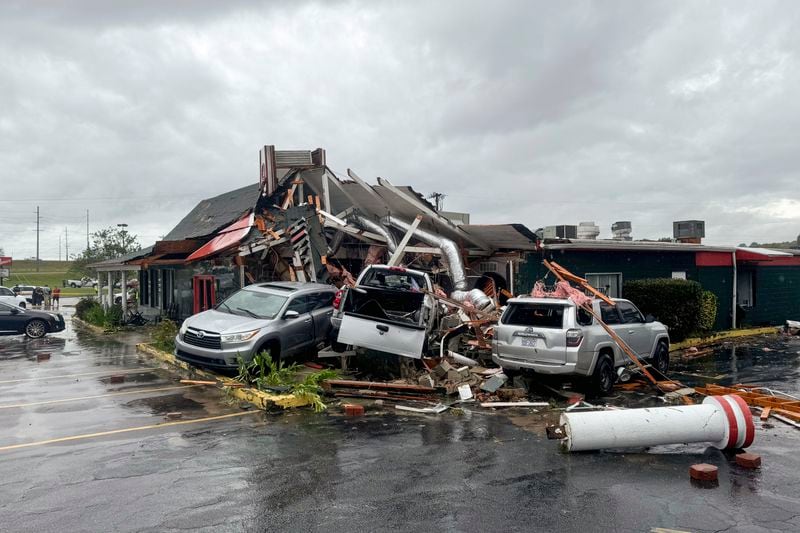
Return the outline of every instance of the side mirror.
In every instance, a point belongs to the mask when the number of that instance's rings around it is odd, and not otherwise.
[[[645,323],[651,323],[655,322],[655,318],[653,315],[649,314],[645,316]]]
[[[292,319],[296,318],[300,315],[297,311],[293,310],[288,310],[284,313],[283,318],[286,319]]]

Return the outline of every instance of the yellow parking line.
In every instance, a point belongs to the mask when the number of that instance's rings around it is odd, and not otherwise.
[[[141,389],[121,392],[98,395],[44,401],[18,404],[0,405],[0,409],[4,409],[25,407],[50,404],[76,401],[108,397],[164,391],[197,387],[201,385],[184,385],[182,386],[177,386],[149,389]]]
[[[23,448],[63,442],[93,438],[124,433],[131,432],[190,424],[244,416],[250,414],[263,412],[258,410],[252,410],[196,419],[170,422],[107,431],[94,433],[70,436],[14,445],[0,447],[0,452]]]
[[[20,382],[53,379],[57,379],[88,376],[104,374],[113,375],[128,374],[143,373],[159,369],[159,367],[150,367],[146,368],[131,370],[105,371],[92,372],[71,374],[35,377],[29,378],[24,378],[9,380],[1,380],[0,384],[18,383]]]

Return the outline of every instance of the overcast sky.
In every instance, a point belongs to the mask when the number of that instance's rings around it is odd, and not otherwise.
[[[0,17],[0,247],[19,258],[35,254],[35,209],[42,206],[41,256],[57,259],[59,235],[69,230],[70,254],[85,247],[85,210],[90,210],[90,230],[125,222],[145,246],[166,233],[200,200],[258,180],[258,147],[272,143],[279,149],[326,148],[330,167],[342,174],[349,167],[372,182],[378,175],[425,193],[444,192],[444,209],[470,212],[474,223],[521,222],[531,228],[595,220],[608,238],[613,220],[632,220],[634,238],[670,237],[672,220],[705,219],[709,244],[794,240],[800,229],[800,2],[608,2],[462,2],[268,2],[136,2],[98,0],[81,2],[3,2]]]

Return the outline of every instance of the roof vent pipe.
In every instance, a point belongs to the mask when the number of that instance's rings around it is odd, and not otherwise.
[[[461,291],[465,290],[467,286],[466,274],[462,259],[457,245],[451,240],[419,228],[414,231],[415,236],[427,244],[441,249],[449,268],[451,278],[455,289]],[[383,222],[399,230],[406,232],[410,229],[411,225],[403,220],[391,215],[383,218]]]
[[[383,225],[374,221],[364,216],[355,214],[350,217],[350,220],[363,229],[380,235],[385,238],[389,252],[392,253],[397,249],[397,243],[393,234]]]

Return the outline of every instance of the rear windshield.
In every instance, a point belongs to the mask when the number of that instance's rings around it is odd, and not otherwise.
[[[425,281],[422,276],[401,270],[372,269],[366,273],[360,284],[364,286],[369,286],[400,290],[421,291],[425,286]]]
[[[502,324],[531,327],[554,328],[559,329],[563,327],[564,312],[566,308],[562,305],[542,304],[511,304],[502,319]]]

